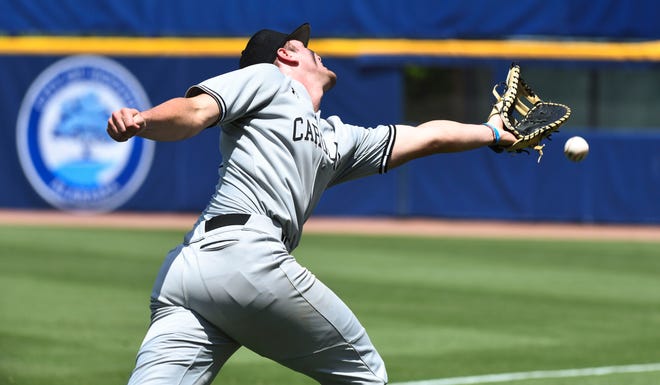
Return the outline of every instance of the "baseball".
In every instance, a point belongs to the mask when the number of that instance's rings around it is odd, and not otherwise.
[[[570,160],[574,162],[579,162],[585,159],[589,152],[589,145],[587,141],[583,138],[579,136],[573,136],[566,141],[564,148],[564,153],[566,157]]]

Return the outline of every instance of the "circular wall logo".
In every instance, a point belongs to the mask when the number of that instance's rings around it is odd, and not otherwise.
[[[154,150],[154,142],[137,137],[123,143],[114,142],[106,133],[107,121],[112,111],[127,106],[143,110],[151,106],[143,88],[134,76],[120,64],[110,59],[96,56],[71,56],[56,62],[43,71],[30,86],[21,105],[17,121],[17,146],[21,165],[28,180],[42,198],[59,209],[74,211],[110,211],[124,204],[142,184],[150,168]]]

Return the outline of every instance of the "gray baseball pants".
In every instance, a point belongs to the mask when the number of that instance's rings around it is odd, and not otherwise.
[[[323,384],[386,384],[387,378],[384,363],[372,344],[366,332],[353,313],[334,293],[292,257],[281,241],[281,230],[267,216],[252,215],[244,225],[229,225],[206,232],[202,222],[187,236],[187,240],[169,253],[157,278],[152,295],[152,322],[137,355],[136,365],[128,385],[210,384],[228,359],[242,345],[261,355],[308,376]]]

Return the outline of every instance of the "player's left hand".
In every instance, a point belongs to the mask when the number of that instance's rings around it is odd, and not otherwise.
[[[570,117],[571,109],[563,104],[544,101],[521,77],[519,64],[513,63],[507,75],[502,94],[498,90],[499,83],[492,89],[496,100],[491,110],[489,119],[495,115],[499,115],[502,120],[504,130],[512,133],[518,139],[507,147],[502,144],[490,147],[497,152],[527,152],[532,149],[538,152],[539,156],[537,162],[540,162],[545,144],[542,142],[558,131],[559,127]]]
[[[139,110],[131,108],[123,108],[113,112],[107,123],[107,132],[110,137],[116,141],[121,142],[127,141],[127,140],[136,135],[146,127],[146,122]]]
[[[498,129],[500,137],[498,144],[499,145],[504,147],[508,147],[515,143],[517,139],[511,132],[504,129],[504,124],[502,119],[499,114],[495,114],[490,117],[488,121],[491,125]]]

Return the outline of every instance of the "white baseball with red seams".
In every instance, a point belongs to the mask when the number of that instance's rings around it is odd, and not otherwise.
[[[570,160],[574,162],[579,162],[585,159],[589,152],[589,145],[587,141],[583,138],[579,136],[573,136],[566,141],[564,148],[564,153],[566,157]]]

